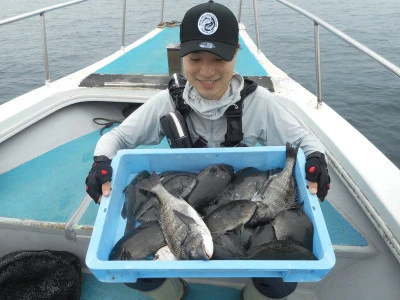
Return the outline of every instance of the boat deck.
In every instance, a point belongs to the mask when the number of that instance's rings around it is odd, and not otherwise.
[[[81,299],[89,300],[96,299],[108,300],[121,299],[150,300],[151,298],[142,294],[135,290],[128,287],[122,283],[103,283],[97,280],[93,275],[83,274],[81,294]],[[188,293],[185,299],[196,300],[210,299],[217,300],[232,300],[240,299],[240,290],[234,288],[193,283],[188,283]]]

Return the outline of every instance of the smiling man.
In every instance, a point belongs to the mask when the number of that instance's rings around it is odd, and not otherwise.
[[[185,15],[180,26],[181,55],[183,59],[184,74],[187,80],[182,80],[182,85],[178,84],[179,97],[175,97],[174,89],[162,91],[151,98],[128,117],[117,127],[102,136],[96,146],[93,165],[86,180],[86,190],[97,204],[101,201],[101,196],[111,194],[110,183],[112,171],[111,162],[118,150],[135,148],[140,145],[152,145],[160,143],[164,137],[171,138],[164,125],[165,116],[175,113],[181,115],[182,128],[186,128],[189,142],[184,146],[201,147],[237,147],[254,146],[258,143],[263,146],[281,146],[287,143],[300,144],[307,158],[306,169],[306,177],[309,181],[310,192],[316,194],[322,201],[328,192],[330,181],[324,155],[324,147],[320,141],[297,121],[280,103],[278,96],[271,93],[266,89],[234,72],[235,63],[239,49],[239,31],[237,19],[231,11],[225,6],[210,1],[191,8]],[[256,278],[250,280],[242,294],[245,299],[257,299],[282,298],[290,294],[295,290],[297,283],[283,282],[281,278]],[[180,279],[164,279],[145,279],[128,285],[156,299],[182,299],[186,284]],[[178,76],[174,83],[179,83]]]
[[[238,23],[232,12],[224,6],[211,2],[199,5],[189,10],[186,14],[182,22],[180,30],[181,49],[180,52],[183,57],[184,73],[187,79],[203,98],[210,100],[220,100],[228,89],[234,72],[234,65],[239,47],[239,34]]]

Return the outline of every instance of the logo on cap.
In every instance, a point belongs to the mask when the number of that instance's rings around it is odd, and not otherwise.
[[[201,15],[198,21],[198,28],[201,33],[205,35],[211,35],[215,33],[217,31],[218,27],[218,20],[216,16],[214,14],[210,13],[205,13]]]
[[[209,42],[201,42],[200,44],[199,42],[199,47],[201,48],[210,49],[215,48],[215,45],[213,43]]]

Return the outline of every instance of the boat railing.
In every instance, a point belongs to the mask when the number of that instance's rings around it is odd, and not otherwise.
[[[371,58],[399,77],[400,77],[400,68],[367,47],[350,37],[316,16],[294,4],[285,0],[274,0],[294,10],[304,16],[310,19],[314,22],[314,31],[315,53],[316,79],[316,94],[319,106],[322,102],[322,89],[320,49],[320,33],[319,28],[321,26],[346,42]],[[258,49],[260,49],[259,34],[258,27],[257,6],[256,4],[257,0],[253,0],[253,4],[256,28],[257,44]],[[240,11],[241,7],[242,0],[240,0]]]
[[[314,22],[314,32],[315,54],[316,80],[316,93],[318,104],[319,106],[322,102],[322,82],[321,67],[320,44],[320,26],[324,27],[327,30],[332,33],[371,58],[382,65],[388,70],[399,77],[400,77],[400,68],[370,49],[326,22],[318,17],[286,0],[274,0],[292,9],[310,19]],[[257,0],[253,0],[253,7],[255,24],[256,42],[258,50],[260,50],[260,39]],[[122,41],[121,48],[124,49],[125,24],[126,0],[123,0],[123,4]],[[241,19],[242,5],[243,0],[239,0],[238,22],[240,23]],[[163,23],[164,4],[164,0],[161,0],[161,19],[160,23]]]
[[[310,19],[314,22],[315,63],[316,71],[316,93],[318,104],[322,104],[322,79],[321,70],[320,47],[320,33],[319,28],[321,26],[371,58],[382,65],[388,70],[399,77],[400,77],[400,68],[362,44],[332,26],[318,17],[286,0],[274,0],[292,9]],[[68,2],[44,8],[20,15],[6,19],[0,21],[0,26],[16,22],[39,15],[41,22],[41,36],[45,76],[45,82],[47,85],[50,81],[50,77],[46,36],[45,17],[46,12],[62,8],[87,1],[88,0],[76,0]],[[258,50],[260,50],[260,39],[259,34],[257,0],[253,0],[253,7],[255,24],[256,40]],[[126,0],[123,0],[122,7],[122,22],[121,45],[121,49],[124,49],[125,39],[126,5]],[[163,22],[164,6],[164,0],[161,0],[161,23]],[[242,4],[242,0],[238,0],[240,1],[239,8],[238,19],[239,23],[241,19]]]
[[[39,15],[41,24],[41,38],[43,55],[45,75],[45,82],[46,84],[50,83],[50,77],[47,46],[46,32],[45,19],[45,13],[51,11],[69,6],[87,1],[88,0],[77,0],[73,1],[67,2],[64,3],[48,7],[33,11],[16,16],[2,20],[0,20],[0,26],[12,23],[19,21]]]

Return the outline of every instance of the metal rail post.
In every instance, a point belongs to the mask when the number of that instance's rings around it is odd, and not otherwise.
[[[258,0],[253,0],[253,8],[254,12],[255,28],[256,32],[257,48],[259,52],[260,50],[260,39],[259,35],[258,18],[257,1]]]
[[[321,69],[320,48],[319,23],[315,22],[314,23],[314,30],[315,50],[315,55],[316,75],[316,86],[317,92],[316,90],[317,95],[317,99],[318,103],[317,107],[322,104],[322,88]]]
[[[50,79],[49,66],[48,59],[47,42],[46,38],[45,19],[45,12],[41,12],[43,13],[40,13],[41,27],[41,38],[43,54],[44,65],[45,73],[45,81],[46,85],[50,83]]]
[[[125,44],[125,32],[126,14],[126,0],[123,0],[122,17],[122,24],[121,41],[121,50],[124,50]]]
[[[163,24],[164,20],[163,18],[164,12],[164,0],[162,0],[161,7],[161,16],[160,25]]]
[[[242,6],[242,0],[240,0],[239,5],[238,19],[238,23],[242,22],[241,21]]]

